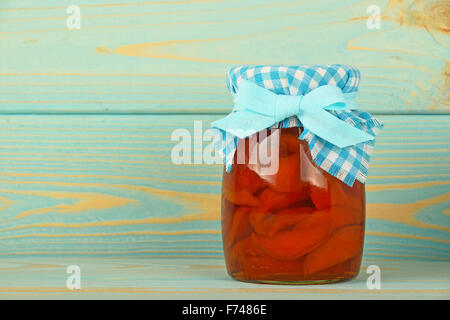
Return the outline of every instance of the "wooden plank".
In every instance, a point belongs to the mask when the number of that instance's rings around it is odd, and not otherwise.
[[[341,0],[295,1],[256,0],[240,1],[143,1],[125,0],[75,1],[81,10],[81,30],[68,30],[66,8],[73,2],[49,0],[23,2],[1,1],[0,6],[0,113],[109,113],[228,112],[233,102],[225,87],[225,72],[234,64],[287,64],[350,63],[361,69],[363,78],[358,102],[362,108],[373,112],[444,113],[449,111],[449,39],[447,21],[448,1],[390,1],[386,0],[360,1]],[[381,30],[368,29],[366,9],[371,5],[378,5],[382,12]]]
[[[0,299],[193,299],[255,299],[259,300],[272,299],[300,300],[313,299],[450,299],[450,285],[449,262],[434,262],[416,261],[412,263],[400,260],[364,259],[359,276],[350,282],[331,284],[319,286],[290,286],[250,284],[235,281],[228,277],[222,259],[156,259],[75,257],[14,257],[0,259]],[[81,268],[81,289],[72,291],[66,288],[67,266],[76,264]],[[369,290],[366,285],[368,275],[365,271],[369,265],[378,265],[381,270],[381,290]]]
[[[177,143],[170,140],[173,129],[184,128],[192,132],[194,121],[203,121],[204,130],[219,116],[205,115],[162,116],[154,115],[139,116],[133,115],[88,116],[78,115],[12,115],[0,117],[0,257],[40,255],[58,256],[71,255],[109,256],[114,255],[176,258],[183,257],[222,257],[220,230],[220,211],[221,165],[174,165],[170,160],[171,148]],[[450,257],[449,183],[450,179],[449,116],[381,116],[387,127],[378,139],[370,170],[367,187],[367,210],[368,214],[365,258],[448,261]]]

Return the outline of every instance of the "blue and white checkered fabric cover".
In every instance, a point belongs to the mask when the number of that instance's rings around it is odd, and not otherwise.
[[[236,66],[227,73],[227,87],[233,94],[237,92],[241,79],[247,79],[277,94],[292,95],[303,95],[320,86],[327,85],[335,85],[342,89],[343,93],[357,92],[360,79],[360,74],[358,70],[349,66],[337,64],[333,65],[273,66]],[[339,148],[315,135],[305,128],[300,138],[308,142],[313,160],[321,168],[348,185],[352,187],[355,179],[364,184],[367,176],[369,161],[375,141],[371,141],[344,148]],[[359,110],[332,111],[328,111],[344,121],[375,136],[384,125],[369,113]],[[234,154],[236,150],[238,139],[222,132],[224,144],[222,146],[227,169],[231,168]],[[281,128],[294,127],[303,127],[295,115],[282,121],[276,126]]]

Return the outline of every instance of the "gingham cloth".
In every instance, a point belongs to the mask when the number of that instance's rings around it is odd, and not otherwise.
[[[342,89],[343,93],[357,92],[360,79],[360,71],[350,66],[334,64],[336,65],[288,66],[236,66],[227,73],[227,87],[234,95],[238,90],[241,79],[247,79],[277,94],[292,95],[303,95],[320,86],[327,85],[335,85]],[[355,180],[365,183],[368,171],[369,160],[376,140],[369,141],[344,148],[339,148],[305,129],[299,138],[308,141],[313,161],[321,168],[348,185],[353,186]],[[368,113],[360,110],[327,110],[332,114],[344,121],[374,136],[378,134],[383,125],[380,121]],[[225,158],[225,164],[228,171],[232,168],[234,154],[237,147],[238,138],[222,131],[222,139],[218,147]],[[282,128],[295,127],[303,127],[297,117],[293,116],[282,121],[274,126]]]

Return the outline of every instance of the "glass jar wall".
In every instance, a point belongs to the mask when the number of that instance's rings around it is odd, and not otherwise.
[[[365,194],[364,185],[357,181],[350,187],[317,166],[313,163],[307,142],[298,139],[301,128],[285,128],[273,130],[263,137],[259,134],[240,140],[231,171],[223,173],[222,200],[222,234],[227,270],[231,277],[241,281],[285,284],[310,284],[340,281],[355,277],[359,273],[363,249],[365,217]],[[270,166],[261,160],[264,153],[270,157]]]

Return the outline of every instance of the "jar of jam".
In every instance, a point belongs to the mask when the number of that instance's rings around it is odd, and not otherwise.
[[[257,133],[244,139],[239,139],[231,171],[224,170],[222,190],[222,230],[224,251],[227,270],[230,276],[240,281],[279,284],[314,284],[334,282],[353,278],[359,273],[363,250],[365,218],[365,185],[356,180],[351,187],[319,167],[313,162],[307,142],[298,138],[303,128],[293,127],[268,130],[268,134]],[[276,170],[267,170],[258,151],[268,138],[277,148],[269,149],[271,161],[276,162]]]

